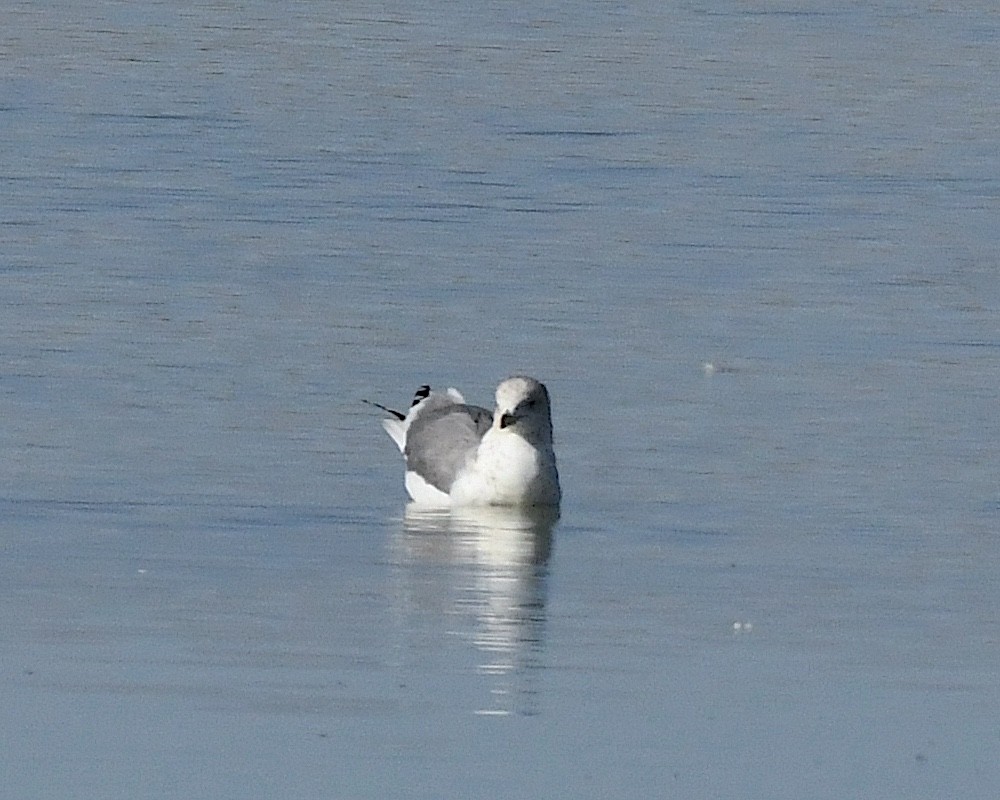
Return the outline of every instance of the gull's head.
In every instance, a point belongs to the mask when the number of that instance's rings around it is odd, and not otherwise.
[[[530,377],[516,376],[507,379],[498,386],[496,393],[496,410],[494,423],[497,428],[515,433],[530,441],[552,442],[552,427],[549,395],[545,385]]]

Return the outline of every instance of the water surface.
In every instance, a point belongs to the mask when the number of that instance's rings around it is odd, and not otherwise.
[[[12,2],[0,15],[3,208],[0,212],[0,454],[2,772],[16,797],[375,797],[992,798],[1000,781],[997,379],[1000,356],[999,243],[1000,18],[990,3],[557,3],[439,7],[426,3],[66,4]],[[550,386],[565,499],[560,520],[418,516],[406,509],[399,456],[362,397],[402,406],[419,384],[455,385],[481,405],[510,372],[535,374]]]

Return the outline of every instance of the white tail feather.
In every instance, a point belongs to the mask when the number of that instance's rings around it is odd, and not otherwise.
[[[405,420],[391,419],[383,419],[382,424],[385,430],[396,444],[402,454],[405,450],[406,438],[408,425]]]

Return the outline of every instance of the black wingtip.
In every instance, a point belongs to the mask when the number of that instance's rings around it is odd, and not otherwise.
[[[428,397],[431,392],[430,386],[425,384],[419,387],[415,393],[411,406],[412,407]]]
[[[390,414],[400,420],[405,420],[406,415],[378,403],[366,399],[362,399],[362,402],[376,407]]]

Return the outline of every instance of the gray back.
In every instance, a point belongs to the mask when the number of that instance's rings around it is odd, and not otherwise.
[[[492,412],[480,407],[453,403],[440,408],[428,408],[421,412],[413,421],[407,433],[405,455],[408,470],[414,471],[430,484],[448,494],[459,470],[478,446],[481,439],[493,422]]]

